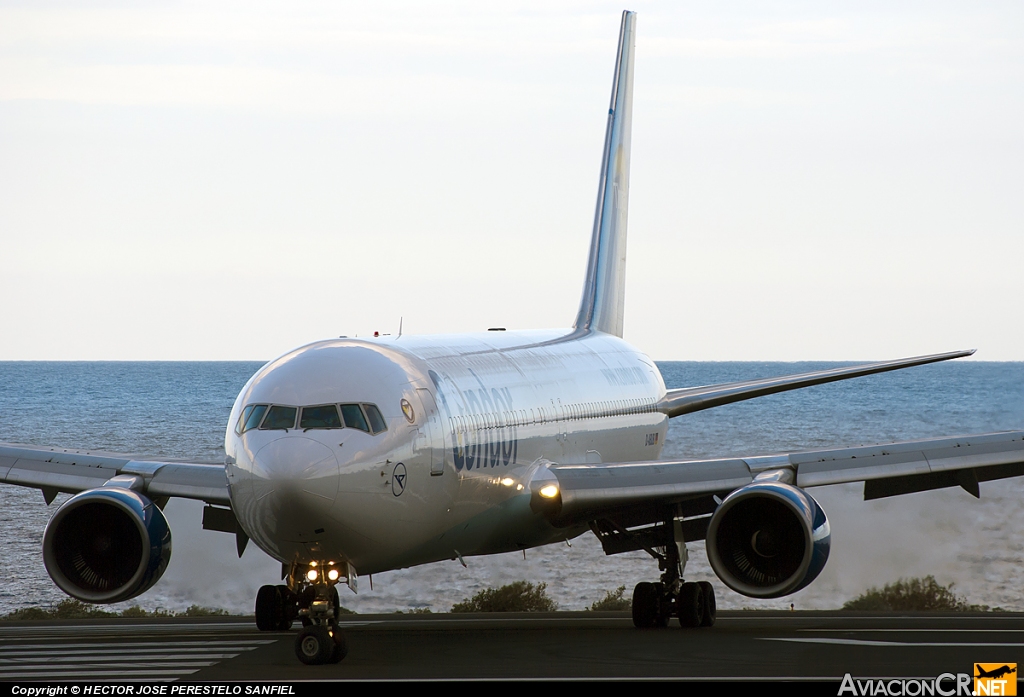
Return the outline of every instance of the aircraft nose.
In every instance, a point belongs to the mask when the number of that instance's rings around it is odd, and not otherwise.
[[[333,451],[325,445],[309,438],[298,436],[285,436],[268,443],[257,452],[254,459],[254,493],[256,501],[269,506],[279,515],[287,515],[290,510],[299,515],[312,512],[323,513],[330,509],[337,497],[339,482],[339,463]]]

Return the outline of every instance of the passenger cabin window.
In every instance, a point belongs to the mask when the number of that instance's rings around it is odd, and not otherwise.
[[[335,404],[317,406],[303,407],[300,422],[300,428],[305,429],[339,429],[344,427]]]
[[[278,430],[294,428],[297,411],[296,407],[272,406],[269,410],[265,419],[260,427],[261,430]]]
[[[386,424],[381,414],[376,406],[372,404],[365,404],[363,405],[372,433],[375,435],[386,430]]]
[[[370,432],[370,429],[363,414],[362,410],[358,404],[341,404],[341,410],[346,427],[353,428],[366,432]]]

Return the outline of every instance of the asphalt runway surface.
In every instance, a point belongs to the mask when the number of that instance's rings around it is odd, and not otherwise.
[[[847,673],[859,678],[933,678],[943,673],[972,673],[974,663],[1024,663],[1024,613],[881,615],[826,612],[722,612],[714,628],[636,630],[625,613],[544,613],[493,615],[356,615],[342,621],[350,652],[345,660],[335,665],[303,666],[294,655],[296,631],[259,633],[251,618],[233,618],[10,623],[0,624],[0,681],[225,681],[653,678],[658,679],[839,680]]]

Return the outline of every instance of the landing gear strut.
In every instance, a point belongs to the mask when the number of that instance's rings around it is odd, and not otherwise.
[[[671,542],[664,547],[665,553],[660,553],[651,547],[646,550],[659,561],[659,567],[662,572],[661,581],[657,583],[643,582],[637,584],[633,592],[632,613],[634,626],[638,628],[654,628],[667,627],[672,616],[677,617],[681,627],[710,627],[715,623],[717,610],[713,586],[707,582],[683,582],[682,577],[687,555],[681,533],[675,537],[679,542]],[[678,523],[670,521],[673,526],[678,530]]]
[[[337,624],[340,611],[340,605],[336,584],[341,575],[324,564],[292,564],[287,585],[261,587],[257,596],[255,610],[257,627],[262,631],[285,631],[290,629],[294,620],[299,619],[303,626],[295,641],[295,654],[302,663],[313,665],[339,662],[346,657],[348,650],[344,637]]]

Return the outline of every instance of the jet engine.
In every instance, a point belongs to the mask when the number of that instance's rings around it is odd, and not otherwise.
[[[131,490],[113,487],[93,489],[77,494],[64,503],[51,518],[46,527],[43,540],[43,556],[46,569],[55,584],[67,594],[89,603],[111,603],[130,599],[149,589],[163,575],[171,555],[171,533],[167,521],[159,507],[145,497]]]
[[[805,587],[817,577],[826,563],[830,547],[830,530],[826,515],[814,499],[802,489],[777,481],[754,482],[733,492],[720,505],[710,521],[706,538],[706,545],[709,561],[716,574],[730,588],[748,597],[773,598],[791,594]]]

